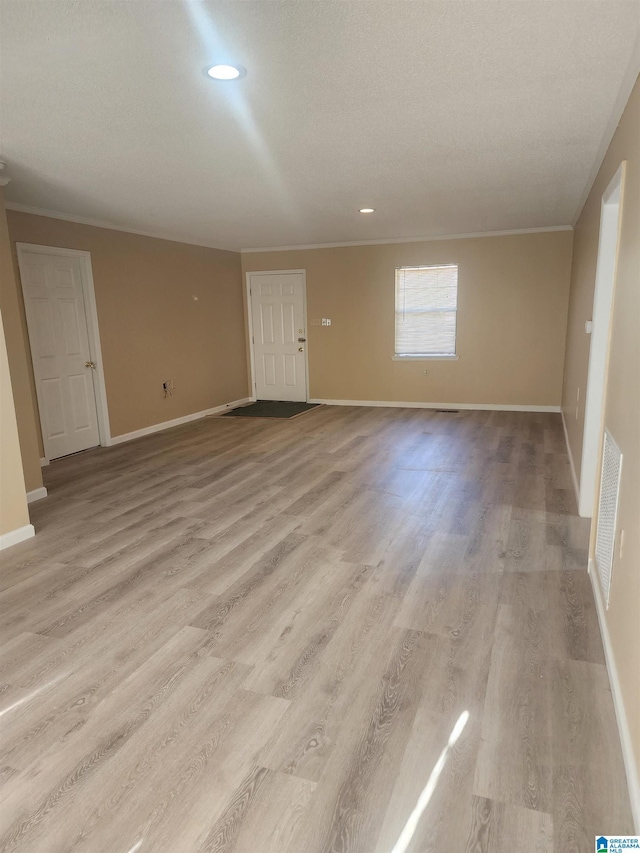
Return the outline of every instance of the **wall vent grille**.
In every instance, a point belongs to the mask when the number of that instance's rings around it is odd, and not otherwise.
[[[595,558],[602,592],[607,608],[609,603],[616,530],[616,525],[622,458],[622,454],[609,432],[605,429],[604,436],[601,479],[596,537]]]

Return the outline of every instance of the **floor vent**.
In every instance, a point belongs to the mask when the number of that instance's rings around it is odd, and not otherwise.
[[[622,454],[609,432],[605,428],[604,435],[603,453],[595,552],[595,559],[602,592],[607,608],[609,603],[612,570],[616,530],[616,523],[622,459]]]
[[[438,413],[453,413],[457,414],[461,411],[460,410],[448,409],[436,409],[435,412]]]

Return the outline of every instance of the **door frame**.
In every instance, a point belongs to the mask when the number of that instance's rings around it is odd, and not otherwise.
[[[26,297],[22,272],[23,257],[26,252],[30,253],[71,257],[79,259],[81,270],[81,280],[91,359],[96,366],[93,376],[100,446],[112,446],[105,381],[93,276],[92,272],[91,253],[87,251],[18,242],[16,244],[20,274],[22,295],[26,313]],[[41,408],[42,404],[39,383],[35,381],[38,402],[40,426],[46,461],[50,460],[42,422]],[[33,367],[33,351],[29,339],[29,350]]]
[[[251,276],[257,276],[279,274],[301,274],[303,285],[303,308],[306,344],[304,352],[305,358],[305,368],[306,402],[308,402],[310,390],[309,385],[309,324],[307,316],[306,273],[306,269],[286,269],[284,270],[271,270],[249,271],[245,273],[245,286],[247,327],[248,331],[251,399],[255,401],[257,397],[255,362],[254,339],[252,311]]]
[[[618,265],[619,247],[623,208],[626,161],[622,161],[601,197],[599,234],[592,316],[592,324],[585,398],[585,407],[579,490],[579,516],[590,518],[594,517],[598,496],[598,475],[601,459],[606,399],[606,385],[610,347],[611,331]]]

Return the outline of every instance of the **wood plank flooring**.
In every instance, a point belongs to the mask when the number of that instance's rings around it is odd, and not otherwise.
[[[591,853],[596,834],[633,832],[614,712],[586,565],[589,525],[577,517],[559,415],[322,407],[292,421],[210,418],[119,446],[91,451],[53,463],[44,473],[50,497],[31,506],[37,537],[0,555],[0,623],[3,651],[0,667],[0,850],[27,853],[433,853]]]

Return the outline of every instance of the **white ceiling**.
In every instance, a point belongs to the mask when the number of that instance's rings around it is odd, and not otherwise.
[[[573,222],[618,112],[621,87],[629,87],[640,20],[640,3],[611,0],[343,0],[200,2],[173,0],[1,0],[3,125],[0,151],[12,180],[6,191],[10,202],[207,245],[234,248],[400,238],[568,225]],[[203,68],[222,59],[245,65],[247,77],[234,83],[213,82],[203,74]],[[356,212],[365,205],[377,208],[371,217]]]

